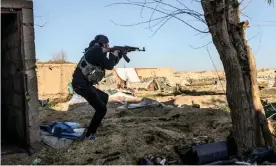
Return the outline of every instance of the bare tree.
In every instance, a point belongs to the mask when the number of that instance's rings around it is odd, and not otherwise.
[[[237,146],[238,156],[243,157],[255,147],[265,145],[272,146],[272,139],[263,107],[261,103],[259,90],[257,82],[257,71],[254,57],[246,39],[245,30],[248,27],[249,21],[240,22],[240,5],[242,1],[234,0],[193,0],[191,1],[201,3],[204,13],[200,13],[190,8],[186,5],[187,1],[176,0],[179,5],[173,5],[173,1],[165,2],[165,0],[151,0],[133,1],[129,0],[126,2],[118,3],[114,3],[110,5],[128,5],[141,7],[141,16],[144,9],[148,9],[152,10],[149,20],[133,24],[122,26],[131,26],[143,24],[149,24],[148,28],[151,29],[157,27],[154,34],[165,24],[171,19],[173,18],[178,20],[202,34],[202,33],[211,34],[213,42],[220,56],[226,76],[227,86],[226,93],[228,104],[230,108],[233,127],[233,135]],[[191,17],[206,25],[206,29],[202,30],[184,20],[183,15]],[[156,12],[162,15],[156,18],[153,17]],[[267,0],[269,4],[273,4],[271,0]],[[211,42],[203,46],[203,47],[211,43]]]
[[[58,52],[53,54],[51,60],[50,58],[49,62],[54,63],[67,63],[68,62],[67,59],[67,53],[64,51],[62,50]]]

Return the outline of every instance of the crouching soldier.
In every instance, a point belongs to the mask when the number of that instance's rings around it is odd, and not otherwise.
[[[113,53],[109,53],[109,58],[107,58],[107,53],[109,49],[109,41],[107,37],[103,35],[97,35],[93,41],[91,41],[88,48],[86,48],[83,56],[77,66],[73,74],[72,85],[75,92],[87,100],[88,103],[95,109],[95,113],[91,121],[85,136],[84,140],[93,140],[97,137],[95,135],[98,128],[107,111],[107,107],[108,99],[109,98],[108,94],[100,90],[93,86],[99,82],[104,78],[105,74],[105,70],[112,70],[122,57],[122,53],[117,50],[116,49]]]

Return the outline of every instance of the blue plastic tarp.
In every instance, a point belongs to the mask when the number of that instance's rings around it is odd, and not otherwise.
[[[81,126],[79,123],[75,122],[56,122],[58,121],[51,123],[47,125],[42,125],[41,124],[40,129],[47,132],[56,137],[60,138],[64,138],[74,140],[79,139],[82,135],[84,131],[84,128],[81,128]]]

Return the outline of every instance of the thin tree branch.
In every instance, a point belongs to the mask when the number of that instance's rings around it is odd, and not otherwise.
[[[203,33],[198,33],[193,36],[197,36]],[[209,28],[205,28],[204,31],[205,31]]]
[[[191,12],[193,12],[197,14],[201,14],[202,16],[202,14],[196,11],[190,9],[183,3],[179,0],[175,0],[182,5],[188,10]]]
[[[45,22],[43,25],[33,24],[41,28],[45,26],[48,22]]]
[[[142,7],[140,13],[141,18],[143,18],[143,15],[142,17],[144,7]],[[146,4],[147,0],[145,0],[144,2],[144,6]]]
[[[257,56],[261,43],[262,39],[262,29],[259,25],[259,29],[260,35],[258,47],[256,51],[255,56]]]
[[[209,51],[208,46],[206,46],[206,49],[210,59],[211,60],[213,65],[215,69],[219,80],[223,90],[226,95],[226,92],[224,88],[220,78],[219,75],[217,68],[215,65],[214,61],[213,60]]]
[[[208,36],[209,35],[211,34],[209,33],[205,35],[200,38],[201,39],[202,39]]]
[[[113,21],[113,20],[109,20],[116,25],[123,26],[135,26],[143,24],[149,23],[150,21],[150,20],[137,23],[133,24],[118,24]],[[169,16],[164,16],[162,17],[161,17],[151,20],[152,21],[156,21],[162,19],[166,18],[165,19]]]
[[[185,9],[181,9],[167,3],[162,2],[162,0],[154,0],[154,1],[162,4],[166,6],[168,6],[175,9],[183,11],[187,12],[185,13],[188,14],[192,16],[205,24],[206,24],[205,20],[202,18],[200,17],[205,15],[202,14],[197,12],[191,11],[187,10],[189,11],[185,11]]]
[[[152,28],[158,25],[162,22],[166,20],[166,18],[167,20],[169,16],[171,20],[172,16],[170,15],[168,15],[166,16],[158,22],[150,27],[146,28],[147,29],[148,29]],[[180,12],[178,13],[174,13],[174,15],[181,14],[183,13]]]
[[[163,0],[160,0],[155,7],[150,17],[149,26],[150,30],[152,30],[150,27],[152,18],[157,8],[160,4],[160,2]]]
[[[165,19],[167,20],[163,22],[159,27],[159,28],[156,29],[152,36],[149,37],[153,37],[158,31],[159,30],[172,18],[174,17],[169,17],[171,18]]]
[[[200,49],[206,46],[207,46],[213,42],[211,41],[209,42],[208,43],[198,47],[194,47],[190,45],[189,46],[194,49]]]
[[[164,12],[160,10],[147,6],[146,6],[142,4],[128,3],[121,2],[119,3],[115,3],[105,6],[106,7],[117,5],[129,5],[138,6],[146,8],[157,11],[158,12],[164,14],[169,15],[169,13]],[[204,33],[208,33],[208,31],[204,31],[200,30],[197,28],[191,25],[182,19],[178,17],[177,17],[174,15],[172,15],[172,17],[182,22],[193,29],[199,32]],[[190,12],[182,11],[183,13],[191,15],[191,13]]]
[[[171,10],[165,9],[164,7],[160,6],[159,7],[159,8],[165,11],[170,12],[174,12]]]
[[[247,8],[252,1],[253,0],[251,0],[241,9],[240,10],[242,11]]]

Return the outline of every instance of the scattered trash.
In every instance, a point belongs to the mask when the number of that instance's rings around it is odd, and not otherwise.
[[[111,98],[125,98],[132,99],[137,98],[131,94],[132,93],[128,94],[127,93],[118,91],[118,92],[115,93],[109,96]]]
[[[47,100],[39,100],[39,105],[40,103],[41,107],[44,107],[49,103],[49,99],[45,99]]]
[[[183,149],[176,149],[177,153],[179,153],[182,160],[183,164],[194,165],[199,165],[211,163],[216,161],[229,159],[229,157],[235,152],[230,151],[228,147],[229,145],[227,141],[222,141],[213,143],[206,144],[193,146],[190,148],[186,148],[184,153],[182,150]]]
[[[108,88],[107,93],[110,95],[112,95],[118,92],[116,89],[111,89],[113,90],[109,89]]]
[[[142,98],[141,102],[139,103],[134,103],[130,104],[126,102],[125,104],[116,108],[116,110],[122,110],[133,109],[144,108],[148,108],[161,107],[165,109],[169,109],[174,108],[174,107],[170,105],[166,105],[155,100],[148,98]]]
[[[265,161],[272,162],[272,163],[276,162],[276,154],[274,150],[270,147],[257,147],[257,149],[256,147],[248,157],[248,161],[246,161],[252,164],[256,164],[254,163],[261,164]]]
[[[85,129],[83,128],[80,127],[82,126],[78,123],[74,122],[54,122],[48,125],[41,125],[40,128],[41,129],[59,138],[65,138],[75,140],[79,138],[81,136]]]
[[[47,125],[42,125],[40,126],[41,132],[42,142],[54,148],[58,149],[62,148],[66,148],[72,144],[73,140],[75,140],[79,139],[83,136],[85,129],[86,128],[82,128],[80,124],[75,122],[54,122]]]
[[[155,107],[160,105],[161,104],[157,101],[149,98],[142,98],[141,102],[136,104],[137,103],[131,104],[128,105],[128,109],[132,109],[146,107]]]
[[[87,101],[81,96],[75,93],[74,93],[71,99],[69,99],[71,100],[66,103],[70,105],[71,105],[83,103],[87,103]]]
[[[36,158],[35,161],[34,159],[31,165],[39,165],[41,161],[41,159],[40,158]]]
[[[138,165],[165,165],[166,163],[166,159],[159,156],[154,157],[153,155],[149,154],[150,155],[145,155],[144,157],[139,159],[138,161]]]

